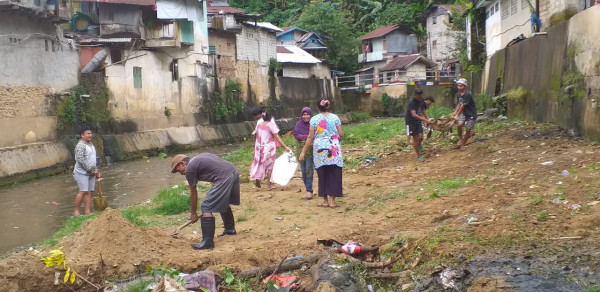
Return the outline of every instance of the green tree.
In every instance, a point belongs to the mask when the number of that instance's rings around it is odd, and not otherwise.
[[[336,3],[328,1],[319,1],[305,6],[302,13],[294,25],[326,36],[325,43],[328,48],[328,61],[332,68],[346,72],[353,73],[359,66],[357,60],[358,48],[359,44],[356,39],[356,35],[351,22],[351,16],[347,11],[340,9],[340,5]]]
[[[485,44],[485,12],[481,9],[474,9],[473,5],[470,1],[464,0],[458,0],[457,2],[463,9],[462,11],[452,10],[451,14],[453,21],[452,25],[448,27],[453,31],[460,32],[456,34],[454,46],[457,53],[455,57],[460,59],[461,64],[464,71],[479,71],[483,69],[487,58]],[[471,60],[468,58],[467,43],[467,34],[465,33],[466,27],[467,17],[470,17],[471,27],[467,29],[471,29]]]

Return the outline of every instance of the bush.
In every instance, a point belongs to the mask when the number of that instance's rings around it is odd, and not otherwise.
[[[398,98],[394,98],[389,96],[387,93],[383,93],[382,97],[381,98],[383,110],[383,114],[386,116],[397,116],[403,112],[402,107],[401,100],[405,100],[406,96],[402,96]]]
[[[480,93],[482,94],[477,94],[475,97],[475,101],[477,109],[478,112],[482,112],[491,107],[492,105],[492,99],[490,95],[486,93]]]
[[[349,114],[351,115],[355,123],[356,122],[365,121],[370,119],[370,115],[368,113],[364,112],[350,112]]]

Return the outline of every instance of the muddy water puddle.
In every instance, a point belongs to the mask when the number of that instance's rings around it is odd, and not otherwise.
[[[0,237],[0,254],[22,246],[26,246],[40,242],[54,233],[60,226],[65,219],[72,216],[75,196],[79,190],[72,176],[72,169],[65,173],[18,184],[8,187],[0,188]],[[176,184],[181,184],[185,179],[182,175],[171,174],[169,170],[170,158],[151,157],[146,159],[116,163],[112,165],[101,167],[102,180],[101,185],[102,194],[108,198],[108,206],[112,208],[121,208],[140,203],[153,198],[158,190],[170,187]],[[200,149],[187,154],[192,156],[201,152],[211,152],[220,155],[237,149],[239,145],[227,145],[208,149]],[[83,214],[83,205],[79,211]],[[97,195],[98,186],[93,196]]]

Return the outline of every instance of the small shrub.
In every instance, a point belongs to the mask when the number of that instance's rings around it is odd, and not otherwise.
[[[402,96],[398,98],[390,97],[387,93],[383,93],[382,97],[381,98],[382,103],[383,113],[386,116],[397,116],[402,113],[402,107],[401,100],[407,99],[406,98],[406,96]]]
[[[351,115],[355,123],[356,122],[365,121],[370,119],[370,115],[368,113],[364,112],[350,112],[349,114]]]

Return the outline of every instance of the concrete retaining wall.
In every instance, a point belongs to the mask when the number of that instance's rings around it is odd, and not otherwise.
[[[600,108],[597,102],[600,97],[600,4],[577,14],[567,21],[562,22],[550,28],[546,35],[536,36],[499,51],[488,60],[482,82],[481,89],[491,95],[506,93],[510,95],[520,88],[523,94],[508,100],[508,114],[513,117],[542,122],[552,122],[572,130],[593,140],[600,140]]]

